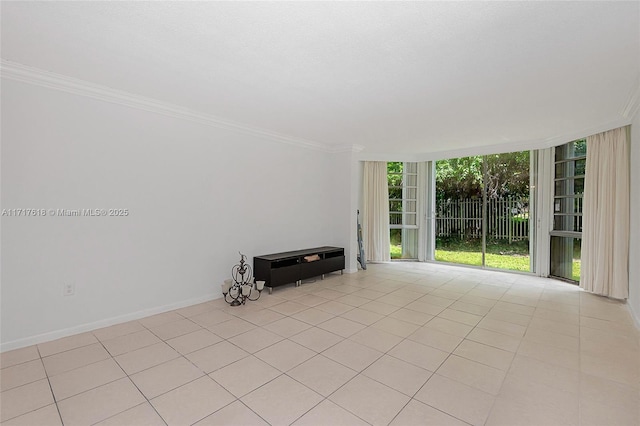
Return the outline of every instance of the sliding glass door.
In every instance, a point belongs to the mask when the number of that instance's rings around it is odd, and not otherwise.
[[[520,271],[531,271],[530,252],[530,225],[533,213],[530,207],[530,151],[517,152],[443,160],[436,162],[436,192],[435,225],[436,241],[435,260],[446,262]]]

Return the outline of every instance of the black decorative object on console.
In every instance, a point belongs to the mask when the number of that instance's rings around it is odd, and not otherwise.
[[[245,304],[246,300],[254,301],[259,299],[265,283],[265,281],[258,281],[254,284],[252,281],[251,267],[245,262],[246,256],[240,253],[241,257],[239,264],[234,265],[232,269],[232,278],[226,280],[222,285],[222,292],[226,302],[233,306],[237,306]],[[252,298],[252,294],[255,295],[255,289],[257,292],[257,297]]]

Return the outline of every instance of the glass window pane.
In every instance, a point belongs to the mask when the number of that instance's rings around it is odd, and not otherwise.
[[[391,253],[391,259],[417,259],[418,239],[418,229],[390,229]]]
[[[418,167],[417,163],[405,162],[387,162],[389,193],[390,225],[394,226],[394,229],[390,229],[391,245],[391,252],[392,258],[417,258],[417,236],[418,234],[416,229],[404,229],[405,226],[417,226],[417,199],[418,193],[417,189],[418,179],[417,173]]]
[[[555,148],[555,161],[565,160],[586,155],[586,139],[575,141],[559,146]]]
[[[554,215],[554,230],[563,231],[582,232],[582,216],[572,215]]]
[[[582,139],[555,148],[555,159],[562,162],[555,164],[555,184],[554,217],[553,230],[558,231],[567,231],[580,233],[582,229],[582,217],[584,185],[584,177],[574,177],[578,176],[584,176],[586,169],[586,141]],[[581,239],[577,237],[571,237],[552,235],[550,251],[551,263],[551,275],[579,282],[580,274],[580,251]]]
[[[402,201],[390,201],[389,209],[390,213],[397,212],[402,212]]]
[[[551,236],[551,275],[575,281],[580,281],[581,257],[581,239],[579,238]]]
[[[587,150],[587,148],[586,139],[582,139],[574,142],[572,142],[574,146],[574,152],[575,156],[586,156]]]
[[[389,199],[402,199],[402,188],[389,188]]]
[[[406,188],[405,191],[405,198],[414,200],[417,199],[417,188]]]

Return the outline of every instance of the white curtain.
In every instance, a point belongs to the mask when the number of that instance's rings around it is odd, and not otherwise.
[[[628,295],[628,266],[630,221],[629,202],[630,191],[629,176],[629,148],[628,127],[624,127],[587,137],[587,150],[585,188],[584,192],[580,287],[589,292],[618,299],[626,299]]]
[[[362,223],[365,254],[368,260],[374,262],[378,261],[382,262],[390,260],[389,208],[389,202],[387,172],[387,162],[364,162],[363,191],[363,219]]]

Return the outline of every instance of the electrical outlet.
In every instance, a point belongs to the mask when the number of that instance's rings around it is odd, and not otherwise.
[[[75,294],[75,284],[71,283],[67,283],[63,284],[63,295],[66,296],[71,296]]]

